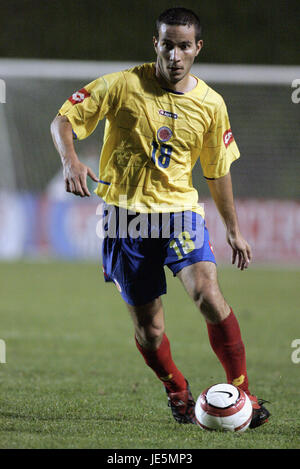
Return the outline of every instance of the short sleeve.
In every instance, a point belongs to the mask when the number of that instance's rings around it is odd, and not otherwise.
[[[203,174],[206,178],[215,179],[225,176],[229,172],[232,162],[239,158],[240,154],[232,132],[226,106],[223,98],[218,108],[214,115],[210,126],[208,130],[204,135],[202,148],[200,158]]]
[[[65,115],[69,120],[72,126],[74,137],[80,140],[89,136],[95,129],[99,121],[108,115],[113,105],[110,92],[115,82],[117,77],[112,76],[112,75],[104,76],[97,79],[87,85],[83,88],[75,92],[69,97],[58,111],[60,115]]]

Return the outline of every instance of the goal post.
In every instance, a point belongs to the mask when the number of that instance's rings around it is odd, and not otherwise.
[[[92,61],[60,60],[54,60],[48,59],[44,60],[34,59],[0,59],[0,77],[13,78],[19,77],[24,78],[36,78],[73,80],[75,78],[81,80],[92,80],[101,75],[112,73],[139,65],[141,64],[137,62],[122,62],[114,61],[110,62]],[[220,64],[194,63],[192,71],[195,75],[200,77],[205,81],[213,83],[263,84],[276,85],[286,85],[290,86],[295,79],[300,79],[300,66],[260,65],[228,64]]]

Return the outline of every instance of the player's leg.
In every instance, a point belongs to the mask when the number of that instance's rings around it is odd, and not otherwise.
[[[173,360],[169,341],[165,331],[165,324],[163,307],[161,298],[159,297],[144,305],[138,306],[127,304],[129,310],[134,324],[136,345],[139,351],[142,355],[146,363],[154,372],[164,385],[168,396],[168,404],[171,408],[175,420],[180,423],[196,423],[194,411],[195,403],[186,380],[184,376],[176,366]]]
[[[191,224],[188,219],[183,232],[168,244],[168,251],[167,264],[174,276],[178,276],[189,294],[205,317],[210,343],[225,370],[228,382],[242,388],[250,397],[254,411],[250,427],[255,427],[265,422],[268,417],[269,413],[258,400],[255,396],[251,395],[248,388],[248,383],[245,348],[242,339],[238,322],[232,310],[224,298],[218,284],[216,262],[209,240],[209,234],[201,215],[193,214]]]
[[[204,316],[206,321],[211,345],[225,369],[228,381],[242,387],[245,392],[249,393],[246,367],[245,350],[237,320],[232,310],[224,298],[218,284],[216,262],[209,240],[209,234],[202,217],[192,212],[184,212],[184,232],[176,236],[168,247],[168,266],[176,276],[180,279],[188,293]]]
[[[203,315],[206,321],[210,343],[225,370],[228,382],[242,389],[249,395],[253,408],[253,413],[250,428],[255,428],[265,423],[270,415],[269,411],[263,406],[265,401],[259,400],[255,396],[250,393],[248,386],[248,379],[246,365],[246,358],[245,349],[238,322],[232,310],[224,299],[219,287],[217,277],[217,270],[215,264],[211,262],[199,262],[183,268],[177,275]]]
[[[240,387],[249,394],[245,349],[238,322],[232,310],[224,298],[219,286],[217,276],[217,269],[215,264],[211,262],[197,262],[197,263],[184,267],[177,275],[183,284],[186,290],[204,316],[207,326],[210,343],[225,370],[228,382]]]
[[[169,340],[165,332],[165,324],[163,307],[161,298],[157,298],[152,301],[144,305],[138,306],[127,304],[129,310],[134,324],[136,344],[138,349],[143,356],[147,365],[153,370],[168,390],[173,392],[182,390],[186,388],[186,381],[183,375],[178,369],[175,364],[172,357]]]
[[[144,305],[136,306],[128,304],[126,305],[131,315],[134,325],[136,338],[139,344],[145,349],[154,351],[154,350],[158,349],[161,344],[165,329],[164,313],[161,298],[159,297]]]
[[[130,312],[134,323],[136,346],[144,358],[147,365],[155,372],[167,391],[169,400],[172,398],[171,407],[176,397],[176,403],[181,403],[176,408],[176,414],[181,421],[187,422],[186,412],[192,408],[194,414],[194,401],[190,398],[190,394],[186,380],[173,361],[169,341],[165,333],[164,312],[160,296],[166,293],[166,280],[163,266],[164,256],[164,243],[159,239],[148,237],[131,238],[130,236],[119,236],[118,228],[114,236],[106,236],[103,241],[102,252],[104,277],[107,282],[114,282]],[[114,210],[120,215],[119,208],[107,206],[108,216],[112,219],[121,217],[113,217]],[[128,215],[127,219],[128,225],[131,219]],[[193,401],[191,406],[189,401]]]

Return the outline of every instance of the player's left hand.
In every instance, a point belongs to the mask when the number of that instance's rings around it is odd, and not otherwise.
[[[232,233],[228,231],[227,234],[227,243],[231,246],[232,250],[232,262],[233,266],[237,261],[237,267],[241,270],[247,269],[252,259],[252,253],[251,248],[247,241],[243,237],[240,232]]]

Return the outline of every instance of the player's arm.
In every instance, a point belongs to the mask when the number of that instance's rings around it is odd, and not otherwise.
[[[242,270],[247,268],[252,259],[252,255],[251,248],[240,232],[234,201],[232,186],[231,174],[230,173],[220,178],[209,180],[207,182],[213,199],[222,218],[226,228],[226,233],[227,241],[232,249],[232,265],[237,261],[237,267]]]
[[[82,197],[90,196],[86,181],[88,176],[94,181],[98,182],[98,179],[91,169],[80,161],[76,153],[73,141],[73,133],[71,124],[66,116],[57,115],[51,124],[51,133],[54,144],[61,158],[66,191]]]

